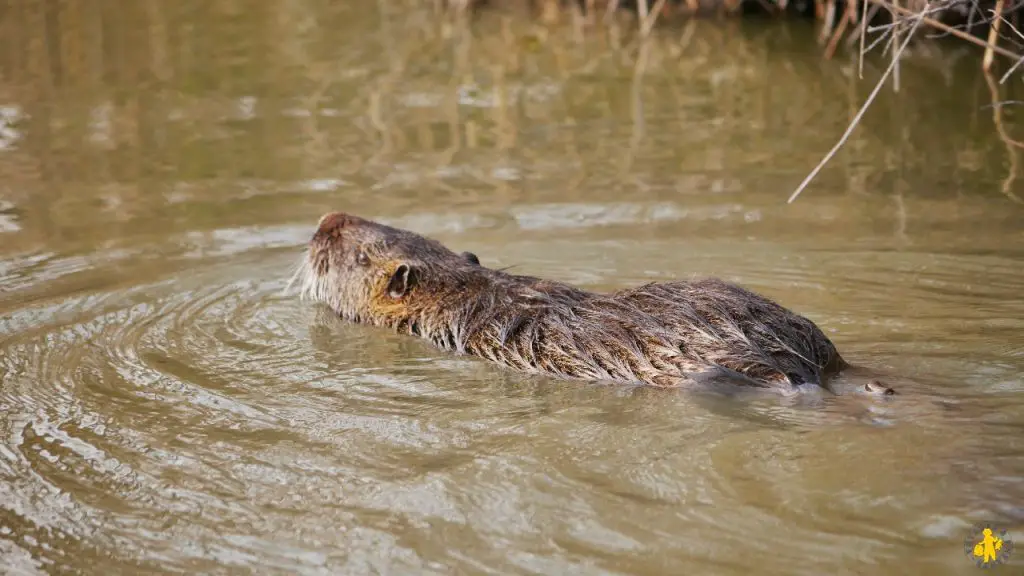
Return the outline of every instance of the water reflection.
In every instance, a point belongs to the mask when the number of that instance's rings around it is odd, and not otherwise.
[[[917,51],[905,60],[900,93],[881,96],[845,148],[794,205],[783,201],[843,131],[880,69],[858,82],[854,62],[822,62],[811,31],[799,25],[700,23],[635,43],[631,30],[548,28],[518,17],[487,12],[465,26],[409,2],[372,4],[287,2],[251,5],[218,2],[0,3],[0,496],[0,557],[20,572],[252,570],[302,574],[387,572],[820,573],[825,571],[954,574],[972,570],[960,550],[963,531],[975,520],[996,520],[1017,531],[1021,522],[1024,329],[1020,186],[1014,175],[1015,108],[982,108],[1018,89],[986,83],[973,60]],[[319,214],[342,208],[435,236],[458,250],[473,250],[483,262],[606,290],[652,280],[715,274],[763,292],[819,321],[852,361],[889,373],[904,395],[895,403],[750,401],[556,382],[509,373],[468,358],[445,357],[421,342],[343,323],[280,293]]]

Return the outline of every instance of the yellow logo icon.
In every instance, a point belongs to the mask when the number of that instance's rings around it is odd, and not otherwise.
[[[975,562],[978,567],[988,568],[1007,562],[1013,550],[1013,543],[1005,529],[997,530],[989,523],[974,526],[971,533],[964,539],[964,547],[966,555]]]

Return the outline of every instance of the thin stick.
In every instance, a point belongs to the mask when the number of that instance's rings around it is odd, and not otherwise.
[[[823,25],[818,40],[819,43],[824,43],[832,37],[836,24],[835,18],[836,6],[836,0],[828,0],[825,8]]]
[[[990,25],[988,40],[989,45],[985,51],[982,65],[983,71],[987,72],[990,70],[993,60],[993,49],[998,41],[998,33],[1000,25],[1002,21],[1001,15],[1004,7],[1004,0],[997,0],[994,11],[995,18]]]
[[[992,102],[991,106],[993,109],[993,123],[1001,140],[1005,143],[1009,150],[1014,147],[1024,149],[1024,144],[1010,137],[1006,130],[1005,125],[1003,121],[1002,110],[999,99],[998,87],[990,73],[983,74],[989,87]],[[1014,168],[1016,163],[1011,161]]]
[[[1017,61],[1002,77],[1000,80],[1000,84],[1004,83],[1019,66],[1024,63],[1024,58]]]
[[[1023,62],[1024,64],[1024,58],[1020,58],[1001,78],[999,82],[1002,85]],[[1024,38],[1024,35],[1011,23],[1008,20],[1006,23],[1017,36]],[[997,19],[1006,20],[1002,16],[994,12],[993,13]],[[1016,17],[1016,12],[1013,13]]]
[[[881,78],[838,142],[806,178],[788,199],[787,203],[792,203],[800,194],[823,167],[838,151],[850,136],[864,114],[879,92],[898,61],[899,57],[911,40],[916,29],[924,19],[924,9],[916,18],[903,43],[896,52],[896,56],[891,62]]]
[[[643,37],[649,35],[653,28],[659,15],[662,11],[667,0],[657,0],[650,12],[642,22],[641,32]]]
[[[884,32],[869,45],[867,46],[865,54],[873,50],[875,46],[885,41],[885,46],[883,50],[883,55],[888,52],[888,49],[893,46],[892,35],[892,28],[886,28]]]
[[[874,18],[876,14],[881,8],[881,6],[877,5],[871,5],[870,9],[865,8],[862,15],[858,17],[859,24],[850,35],[847,44],[851,47],[870,31],[874,29],[863,25],[863,21],[870,21]],[[861,50],[862,55],[865,53],[862,45]],[[868,2],[864,2],[861,6],[866,6]]]
[[[840,20],[838,25],[829,43],[826,48],[824,55],[825,59],[831,59],[837,47],[839,40],[845,31],[851,17],[849,11],[844,11],[843,15]]]
[[[860,33],[860,43],[859,64],[858,71],[859,79],[863,79],[864,46],[868,23],[867,10],[868,2],[864,1],[862,5],[861,30]]]
[[[894,92],[899,93],[900,77],[900,73],[899,60],[900,54],[893,52],[892,58],[895,65],[893,73],[893,86]],[[899,25],[900,23],[894,11],[890,13],[892,14],[895,25],[892,30],[892,41],[893,45],[897,45],[899,42]],[[899,0],[891,0],[892,4],[892,8],[899,8]]]
[[[1014,33],[1020,38],[1024,39],[1024,35],[1019,30],[1013,23],[1007,22],[1007,24]],[[997,14],[993,14],[999,18],[1005,20],[1005,18]],[[1015,21],[1016,21],[1017,11],[1014,12]]]
[[[1005,129],[1001,112],[1001,106],[996,105],[999,100],[999,87],[991,73],[984,73],[993,104],[993,120],[999,137],[1005,144],[1010,166],[1008,176],[1003,182],[1002,191],[1010,198],[1019,203],[1024,203],[1021,199],[1013,193],[1012,186],[1017,177],[1019,169],[1019,159],[1018,152],[1014,147],[1024,147],[1024,145],[1010,138]]]

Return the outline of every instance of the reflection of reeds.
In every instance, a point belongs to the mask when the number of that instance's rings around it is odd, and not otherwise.
[[[320,210],[338,206],[323,192],[346,180],[345,201],[356,204],[381,187],[395,193],[373,199],[381,209],[415,195],[454,203],[482,200],[495,205],[525,201],[602,202],[630,194],[654,196],[659,186],[709,185],[704,179],[719,178],[723,188],[738,164],[771,163],[772,171],[804,170],[827,145],[814,131],[788,128],[824,124],[839,132],[833,118],[844,118],[857,90],[838,68],[793,50],[784,57],[773,51],[783,33],[801,34],[799,27],[781,23],[736,34],[736,22],[708,26],[691,18],[678,33],[642,33],[636,26],[582,16],[547,25],[510,13],[446,13],[414,1],[373,3],[370,9],[353,9],[351,3],[272,2],[241,10],[235,2],[217,1],[191,5],[113,0],[96,13],[76,3],[0,2],[0,104],[21,110],[20,140],[0,157],[8,188],[19,203],[39,201],[41,213],[73,226],[82,206],[103,206],[105,227],[138,220],[172,226],[175,218],[195,222],[221,210],[219,223],[231,225],[230,202],[307,184],[300,197]],[[930,118],[949,115],[950,105],[939,94],[908,105],[904,120],[921,143],[906,159],[921,166],[1003,154],[1004,142],[976,129],[953,142]],[[859,191],[885,166],[890,127],[867,118],[846,144],[853,147],[837,177]],[[903,86],[929,73],[930,60],[916,55],[904,58]],[[544,189],[524,180],[525,171],[548,179]],[[285,208],[307,215],[311,207],[298,202]],[[651,15],[674,4],[650,2]],[[736,122],[724,130],[711,122]],[[588,4],[603,15],[601,1]],[[780,144],[790,152],[771,152]]]
[[[876,97],[889,74],[897,70],[900,57],[912,38],[914,32],[922,20],[918,17],[914,22],[905,39],[893,53],[892,62],[858,112],[850,123],[842,136],[836,144],[790,196],[787,202],[792,203],[806,187],[813,178],[846,142],[870,105]],[[894,33],[894,40],[898,37]]]
[[[997,53],[1014,61],[1012,68],[1005,73],[1003,80],[1024,61],[1024,57],[1016,51],[1000,46],[1000,27],[1008,15],[1017,18],[1019,5],[1007,10],[1004,0],[949,0],[934,2],[927,0],[911,0],[904,6],[900,0],[862,0],[859,7],[855,1],[815,0],[814,16],[822,22],[818,42],[825,44],[824,57],[831,59],[850,24],[855,24],[848,40],[860,42],[860,75],[863,76],[863,59],[870,47],[884,41],[892,62],[879,82],[837,143],[789,197],[789,203],[793,202],[814,177],[845,143],[886,79],[891,77],[894,91],[898,92],[900,85],[900,59],[916,30],[922,24],[984,48],[981,66],[987,75]],[[700,12],[697,0],[670,2],[658,0],[651,6],[647,0],[637,0],[632,7],[638,22],[639,34],[643,39],[649,36],[659,16],[679,12],[694,15]],[[717,12],[738,13],[746,4],[741,0],[710,0]],[[613,22],[612,16],[625,5],[618,0],[607,0],[601,8],[605,23]],[[636,77],[642,76],[648,49],[646,43],[641,43]],[[600,9],[597,2],[589,0],[583,4],[588,13],[584,21],[592,22],[595,10]],[[1012,141],[1007,137],[998,113],[995,117],[1003,141]],[[464,1],[459,4],[459,10],[464,11],[483,3]],[[1017,163],[1016,152],[1011,145],[1011,174],[1015,173]],[[868,47],[865,43],[870,32],[880,32],[879,37]],[[779,0],[774,7],[785,12],[789,4],[785,0]],[[569,1],[570,8],[575,14],[580,8],[580,3]],[[635,145],[631,144],[627,156],[627,166],[633,156]],[[544,5],[544,13],[550,13],[554,3],[550,1]],[[987,25],[987,39],[982,39],[979,35],[983,27]],[[772,7],[759,0],[758,6],[773,12]],[[886,14],[888,21],[880,25],[873,25]],[[906,39],[902,41],[902,29],[907,26]],[[960,20],[955,26],[946,22],[951,20]],[[634,130],[640,129],[641,125],[634,121]],[[979,13],[987,12],[988,16],[974,17]],[[522,4],[511,0],[503,4]],[[837,23],[836,15],[842,13]]]
[[[864,112],[877,95],[882,85],[891,71],[895,90],[899,90],[899,58],[911,40],[915,30],[923,22],[928,22],[934,27],[945,30],[972,42],[985,46],[982,62],[982,67],[992,95],[994,111],[993,122],[1002,141],[1006,144],[1010,159],[1010,171],[1004,183],[1003,190],[1008,196],[1016,200],[1011,188],[1017,174],[1019,160],[1017,148],[1021,146],[1008,136],[1001,115],[1001,104],[998,100],[998,88],[991,77],[990,72],[995,52],[1014,58],[1016,62],[1003,78],[1004,81],[1013,69],[1018,67],[1024,58],[998,46],[1000,24],[1005,20],[1004,0],[996,0],[995,7],[991,12],[992,16],[989,20],[989,30],[987,40],[983,42],[949,26],[931,19],[933,9],[927,0],[915,12],[901,7],[896,0],[889,0],[887,5],[893,16],[893,23],[887,26],[893,46],[899,41],[899,29],[902,24],[904,14],[913,22],[905,40],[901,43],[899,49],[892,51],[892,63],[858,113],[849,124],[846,131],[836,144],[790,196],[788,201],[792,203],[822,168],[836,153],[853,131]],[[866,35],[867,20],[862,23],[865,28],[861,33],[861,40]],[[871,0],[880,5],[885,5],[884,0]],[[863,61],[864,52],[862,47],[861,57]],[[1015,28],[1014,32],[1024,38]]]
[[[924,15],[923,23],[955,37],[973,42],[986,48],[983,56],[984,68],[988,70],[996,53],[1018,60],[1019,44],[1016,51],[998,47],[1000,21],[1006,16],[1017,18],[1020,6],[1016,3],[1007,9],[1004,0],[864,0],[860,2],[844,0],[815,0],[812,10],[802,9],[786,0],[636,0],[629,2],[618,0],[503,0],[451,0],[446,4],[453,12],[464,12],[472,9],[515,6],[533,8],[543,23],[558,20],[553,14],[561,10],[583,15],[581,21],[590,24],[600,20],[606,24],[615,22],[614,16],[621,12],[633,14],[640,36],[648,36],[658,21],[704,14],[744,14],[752,12],[787,13],[815,17],[820,23],[819,43],[827,45],[826,54],[829,58],[852,23],[849,40],[862,42],[860,52],[864,52],[864,39],[870,31],[881,31],[892,36],[893,45],[899,45],[900,28],[909,16]],[[899,67],[893,70],[894,87],[899,85]]]
[[[1012,186],[1018,176],[1019,168],[1019,150],[1024,148],[1024,144],[1010,137],[1007,131],[1003,117],[1002,104],[999,92],[999,86],[992,75],[986,72],[985,79],[991,95],[993,115],[993,122],[1001,140],[1005,145],[1007,153],[1009,166],[1009,172],[1002,185],[1002,191],[1010,198],[1019,203],[1024,203],[1013,191]]]

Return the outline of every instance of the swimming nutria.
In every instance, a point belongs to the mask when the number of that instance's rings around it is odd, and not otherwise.
[[[298,281],[302,296],[325,304],[348,321],[389,327],[399,332],[422,337],[442,349],[478,356],[514,369],[566,378],[613,381],[668,387],[684,387],[715,381],[790,393],[803,383],[829,389],[828,379],[847,366],[833,344],[813,322],[753,292],[718,279],[653,283],[605,294],[590,292],[556,281],[511,274],[482,266],[472,252],[457,254],[433,239],[344,213],[330,213],[323,216],[290,285]]]

